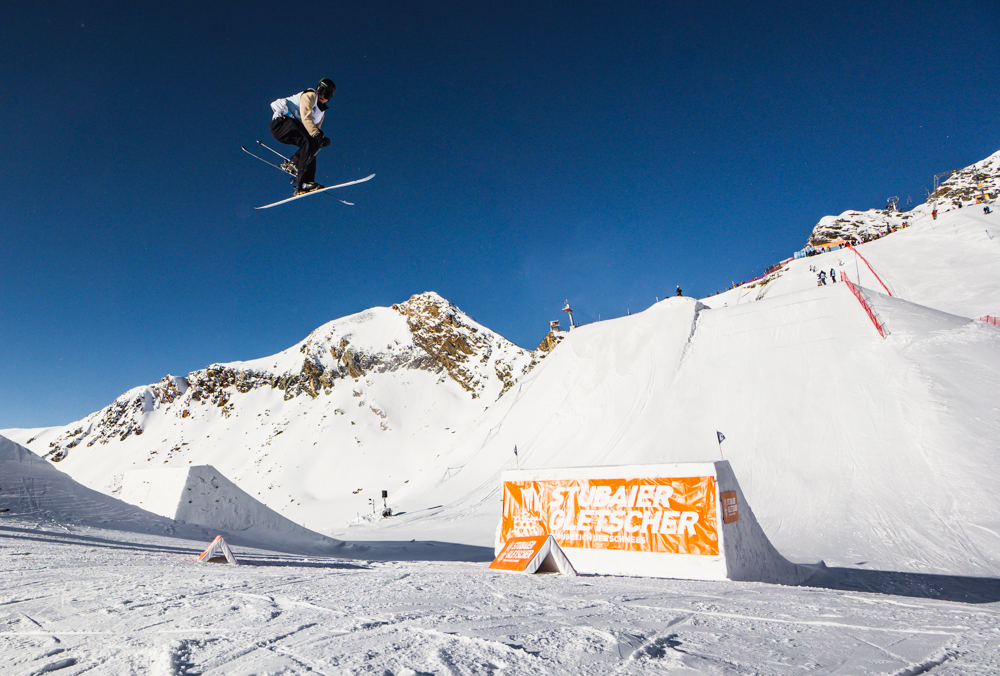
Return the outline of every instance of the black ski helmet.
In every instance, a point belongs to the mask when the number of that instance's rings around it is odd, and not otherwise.
[[[330,99],[336,90],[336,86],[333,81],[328,78],[324,78],[320,80],[316,90],[318,95]]]

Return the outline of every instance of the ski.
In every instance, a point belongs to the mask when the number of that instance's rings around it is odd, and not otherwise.
[[[284,169],[280,166],[265,159],[245,148],[245,146],[241,146],[242,150],[253,157],[281,171],[291,177],[291,181],[294,186],[296,182],[296,175]],[[256,143],[260,146],[268,150],[284,160],[288,162],[288,158],[258,140]],[[330,197],[348,206],[354,206],[354,203],[331,196]],[[275,206],[281,202],[273,204],[255,208],[260,209]],[[361,182],[371,177],[356,182]],[[349,183],[342,185],[351,185]],[[335,187],[342,187],[340,186],[332,186]]]
[[[324,193],[330,190],[365,182],[373,178],[376,174],[372,174],[364,178],[307,192],[297,195],[266,205],[255,207],[255,209],[265,209],[273,207],[311,195],[320,193]]]

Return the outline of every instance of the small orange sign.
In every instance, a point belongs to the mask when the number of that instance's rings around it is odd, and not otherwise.
[[[539,552],[547,539],[548,535],[536,537],[515,537],[508,540],[494,561],[490,564],[489,568],[493,569],[518,572],[524,572],[531,561]]]
[[[722,506],[723,516],[723,522],[726,524],[739,521],[739,511],[736,491],[726,491],[720,493],[720,501]]]
[[[560,547],[705,555],[719,555],[715,477],[707,477],[538,480],[504,482],[501,540],[505,542],[512,538],[553,536]]]

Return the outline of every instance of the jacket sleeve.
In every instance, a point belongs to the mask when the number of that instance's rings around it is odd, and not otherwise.
[[[284,116],[287,112],[287,99],[283,98],[280,98],[271,103],[272,115],[272,120],[278,119]]]
[[[316,124],[313,119],[313,109],[316,103],[317,95],[315,92],[305,91],[300,97],[300,118],[306,130],[311,136],[315,137],[320,135],[320,124]]]

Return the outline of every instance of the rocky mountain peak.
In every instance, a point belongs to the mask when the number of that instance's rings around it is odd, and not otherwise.
[[[837,216],[826,216],[815,226],[807,242],[807,246],[816,246],[840,240],[867,241],[937,209],[939,213],[972,206],[985,199],[995,200],[1000,192],[1000,150],[989,157],[963,169],[955,170],[928,198],[926,202],[905,213],[891,209],[872,209],[865,211],[848,210]]]
[[[404,317],[415,343],[429,355],[459,384],[475,398],[488,393],[493,401],[505,392],[531,368],[531,354],[477,323],[453,304],[432,291],[413,296],[405,302],[393,305],[392,309]],[[494,375],[500,386],[498,393],[491,385]]]
[[[168,376],[156,384],[134,388],[117,398],[111,405],[72,425],[50,443],[47,457],[57,462],[82,443],[91,446],[143,434],[144,422],[150,414],[170,414],[184,421],[206,407],[221,409],[221,417],[229,417],[241,396],[265,388],[279,391],[285,401],[302,396],[317,399],[347,385],[363,390],[371,380],[408,370],[430,371],[458,384],[473,399],[482,399],[484,407],[495,401],[536,365],[533,355],[484,327],[435,292],[425,292],[389,308],[375,308],[327,323],[315,330],[296,346],[270,357],[244,362],[217,364],[189,373],[186,377]]]
[[[928,203],[936,203],[939,209],[947,210],[969,206],[985,196],[995,199],[1000,191],[1000,150],[989,157],[968,167],[954,171],[928,198]]]

